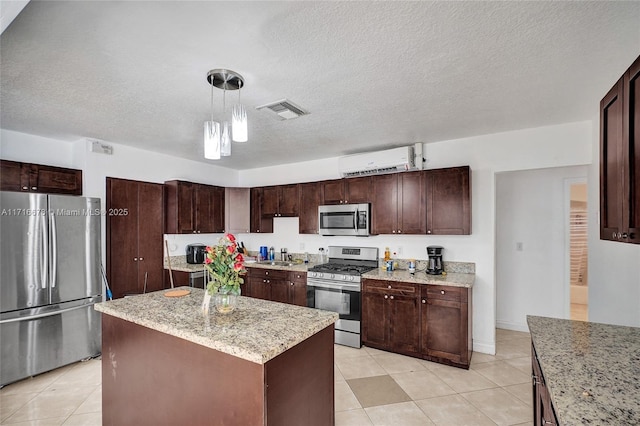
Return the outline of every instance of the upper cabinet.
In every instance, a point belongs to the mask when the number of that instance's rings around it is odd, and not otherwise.
[[[291,185],[284,185],[263,187],[261,213],[263,217],[298,217],[298,200],[299,184],[293,184]]]
[[[324,197],[322,202],[324,205],[345,204],[355,204],[371,202],[373,198],[372,187],[372,177],[368,176],[362,177],[331,180],[322,182],[323,193]]]
[[[373,191],[375,198],[372,208],[372,234],[423,234],[427,233],[426,223],[427,219],[425,198],[426,178],[425,172],[410,172],[377,176],[373,177]]]
[[[323,182],[312,182],[299,184],[299,234],[318,234],[319,230],[318,215],[318,207],[322,205],[323,195]]]
[[[166,200],[166,233],[173,234],[202,233],[224,233],[225,219],[225,188],[175,180],[165,182]]]
[[[425,172],[426,178],[427,234],[446,235],[471,235],[471,196],[470,191],[471,175],[469,166],[429,170]]]
[[[265,217],[262,213],[262,209],[264,192],[262,187],[250,188],[250,232],[255,233],[273,233],[273,221],[271,217]]]
[[[620,79],[600,102],[600,239],[640,244],[640,87],[640,57],[638,57]]]
[[[44,165],[17,162],[4,160],[0,160],[0,190],[7,191],[12,191],[46,193],[76,195],[82,195],[82,170],[64,168]]]

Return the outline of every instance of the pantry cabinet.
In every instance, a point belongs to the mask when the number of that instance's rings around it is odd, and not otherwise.
[[[0,160],[0,190],[4,191],[27,192],[74,195],[82,195],[82,170],[28,163],[24,163],[6,160]]]
[[[605,240],[640,244],[640,56],[631,66],[600,102],[600,238]]]
[[[163,185],[122,179],[106,178],[106,212],[118,212],[118,215],[106,215],[107,252],[106,257],[107,264],[106,273],[114,298],[122,297],[128,294],[139,294],[163,289],[164,273],[163,256],[164,208]]]
[[[372,279],[362,279],[362,341],[364,345],[376,348],[468,369],[472,350],[470,289],[461,287],[441,286]]]
[[[166,197],[166,233],[171,234],[223,233],[225,224],[225,189],[221,187],[176,180],[164,182]]]

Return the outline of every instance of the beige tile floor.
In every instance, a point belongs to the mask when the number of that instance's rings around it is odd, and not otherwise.
[[[335,392],[336,426],[382,425],[397,426],[428,425],[532,425],[530,373],[530,341],[529,334],[497,329],[497,354],[493,356],[474,352],[470,370],[464,370],[368,348],[356,349],[335,345]],[[6,386],[0,390],[0,424],[33,425],[101,425],[101,361],[97,359],[71,365]]]

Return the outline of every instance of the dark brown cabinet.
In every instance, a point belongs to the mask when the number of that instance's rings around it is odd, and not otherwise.
[[[458,287],[427,285],[421,289],[421,298],[422,310],[421,314],[422,344],[422,352],[434,359],[446,360],[459,365],[469,365],[470,361],[472,344],[471,340],[472,336],[469,303],[468,304],[469,289]]]
[[[640,244],[640,97],[640,56],[600,102],[600,239],[607,240]]]
[[[373,189],[375,198],[372,208],[372,234],[427,234],[427,207],[425,203],[425,192],[426,184],[424,172],[409,172],[377,176],[373,177]]]
[[[558,425],[559,423],[555,414],[549,391],[546,385],[535,349],[532,343],[532,365],[533,407],[533,416],[535,425]]]
[[[417,354],[420,348],[419,293],[416,284],[365,279],[362,286],[363,313],[362,336],[363,344],[396,352]]]
[[[318,207],[322,205],[323,195],[323,184],[319,182],[317,182],[299,184],[299,212],[299,234],[318,234],[319,230],[318,215]]]
[[[291,185],[286,185],[263,187],[262,210],[262,216],[267,217],[298,217],[298,208],[299,188],[298,184],[293,184]]]
[[[116,215],[107,215],[106,220],[107,242],[107,275],[114,299],[129,294],[139,294],[162,289],[164,273],[163,256],[164,208],[163,185],[159,184],[112,178],[106,178],[106,196],[107,212],[120,212]]]
[[[427,220],[426,233],[437,235],[471,235],[471,219],[470,170],[468,166],[460,167],[430,170],[426,171],[426,192]]]
[[[224,232],[225,193],[223,187],[212,186],[182,181],[168,181],[164,183],[166,194],[166,233],[171,234],[206,233],[219,233]]]
[[[43,193],[78,195],[82,195],[82,170],[43,165],[17,162],[5,160],[0,160],[0,190],[7,191],[32,192]]]
[[[365,177],[359,177],[326,181],[322,182],[324,196],[323,201],[323,205],[346,204],[355,204],[371,202],[373,197],[372,188],[372,179],[369,175]]]
[[[173,283],[174,287],[186,286],[190,286],[190,273],[183,271],[176,271],[172,271]],[[169,270],[165,269],[164,278],[164,288],[171,288],[171,279],[169,275]]]
[[[271,217],[264,216],[262,213],[263,197],[264,192],[262,187],[250,188],[250,232],[255,233],[273,233],[273,221]]]
[[[463,368],[469,368],[472,348],[471,333],[471,316],[470,289],[458,287],[426,285],[392,281],[369,279],[362,279],[362,342],[367,346],[399,353]]]
[[[246,296],[283,303],[293,304],[301,306],[306,306],[306,273],[264,268],[254,268],[248,267],[245,282],[247,283]]]

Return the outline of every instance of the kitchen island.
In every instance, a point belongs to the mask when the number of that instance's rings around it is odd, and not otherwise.
[[[278,425],[325,425],[334,423],[333,352],[334,323],[339,315],[334,313],[240,296],[236,311],[226,315],[215,313],[204,315],[201,310],[204,290],[184,288],[192,291],[189,295],[177,298],[166,297],[163,291],[105,302],[95,306],[102,314],[103,361],[102,365],[103,425],[139,424]]]
[[[528,316],[527,320],[532,340],[532,365],[534,380],[534,423],[541,424],[545,421],[561,425],[640,425],[640,328],[532,316]]]

